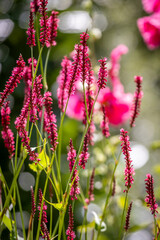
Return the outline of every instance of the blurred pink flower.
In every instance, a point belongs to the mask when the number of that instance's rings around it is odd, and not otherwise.
[[[83,98],[83,94],[77,90],[76,89],[75,95],[71,95],[68,103],[66,114],[70,117],[78,120],[82,120],[83,119],[84,105]]]
[[[105,110],[107,114],[108,119],[110,124],[114,125],[118,125],[122,124],[127,120],[128,120],[130,116],[131,106],[132,101],[133,97],[132,94],[128,93],[122,93],[117,96],[116,95],[115,93],[108,88],[104,88],[106,89],[102,89],[99,96],[98,101],[101,105],[105,107]]]
[[[143,7],[146,12],[149,13],[156,12],[160,12],[160,1],[158,0],[142,0]]]
[[[137,24],[140,32],[144,40],[144,41],[149,49],[152,50],[160,46],[160,13],[156,13],[150,16],[145,17],[138,19]]]

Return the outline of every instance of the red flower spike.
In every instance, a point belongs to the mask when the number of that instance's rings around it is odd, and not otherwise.
[[[130,157],[130,153],[129,152],[131,151],[129,137],[127,134],[129,133],[126,130],[125,132],[123,128],[121,128],[120,131],[120,136],[121,134],[120,139],[121,143],[122,151],[125,157],[126,165],[126,167],[124,171],[125,179],[126,183],[125,181],[125,187],[126,185],[127,189],[123,191],[128,191],[131,187],[132,183],[133,185],[134,180],[133,176],[135,175],[134,169],[132,163],[132,161]]]
[[[70,78],[68,82],[67,87],[68,99],[73,93],[74,95],[75,89],[75,83],[78,79],[79,80],[80,75],[81,71],[82,57],[81,55],[82,47],[81,45],[75,45],[75,53],[73,57],[73,60],[72,65],[70,71]]]
[[[41,223],[41,230],[43,234],[43,238],[46,238],[44,239],[50,240],[50,239],[46,223],[48,222],[47,219],[47,214],[46,212],[47,208],[47,204],[46,206],[44,201],[43,204],[43,206],[41,206],[42,204],[42,200],[43,196],[42,191],[43,190],[39,189],[39,204],[38,208],[39,212],[38,220],[40,216],[41,207],[42,208]]]
[[[141,86],[143,79],[141,76],[135,76],[136,90],[134,94],[134,101],[132,107],[132,113],[130,123],[130,127],[134,127],[135,125],[135,120],[138,116],[140,111],[141,101],[142,97],[143,97],[142,86]]]
[[[40,1],[38,0],[32,0],[32,2],[30,4],[30,10],[36,14],[38,12],[40,4]]]
[[[27,41],[27,45],[28,43],[29,47],[33,47],[36,46],[35,41],[35,33],[34,24],[33,13],[34,12],[30,11],[30,15],[29,26],[28,30],[26,32],[28,36]]]
[[[47,42],[48,40],[49,31],[48,30],[48,23],[47,8],[48,0],[40,0],[40,5],[39,10],[41,15],[40,22],[41,29],[39,30],[41,30],[40,33],[40,41],[43,47]]]
[[[89,62],[88,64],[89,59],[88,48],[87,43],[87,39],[88,41],[89,36],[88,34],[84,32],[84,34],[83,32],[80,36],[81,41],[80,42],[82,46],[82,53],[81,51],[82,57],[81,72],[81,79],[83,83],[88,81],[89,67]]]
[[[156,217],[156,213],[158,213],[158,211],[156,209],[158,208],[158,204],[156,202],[154,194],[154,188],[153,186],[154,180],[151,174],[147,174],[146,176],[145,183],[146,187],[146,191],[148,195],[146,196],[145,201],[147,203],[147,207],[149,207],[151,211],[152,215],[154,215],[154,217]]]
[[[31,213],[33,218],[34,218],[36,210],[35,200],[34,195],[33,187],[31,185],[31,198],[32,206]]]
[[[24,71],[25,63],[21,54],[20,54],[19,58],[16,63],[17,63],[17,67],[14,68],[12,72],[12,74],[6,84],[4,91],[0,93],[1,97],[0,98],[0,107],[2,106],[5,100],[8,96],[8,95],[12,94],[14,90],[17,86],[18,83],[20,83],[20,81],[22,78],[24,74],[23,69]]]
[[[89,157],[88,148],[88,135],[87,133],[84,139],[84,142],[82,151],[80,155],[79,156],[79,166],[84,169],[85,169],[86,164]]]
[[[107,138],[110,136],[109,129],[109,122],[107,116],[106,108],[103,106],[102,107],[103,115],[103,119],[100,126],[102,130],[102,134]]]
[[[14,135],[12,131],[9,127],[10,123],[10,112],[9,101],[8,101],[4,103],[1,109],[1,116],[2,130],[1,132],[3,140],[4,140],[5,147],[7,148],[9,153],[9,157],[10,159],[14,156],[15,146]]]
[[[89,205],[91,201],[94,201],[94,193],[93,195],[94,187],[94,179],[95,173],[95,169],[94,167],[90,178],[90,185],[88,193],[88,197],[89,198],[85,199],[86,204]]]
[[[66,230],[67,240],[74,240],[76,237],[74,230],[73,232],[74,223],[73,216],[72,207],[70,203],[69,208],[69,220],[68,229]]]
[[[71,198],[71,200],[77,199],[77,196],[80,192],[80,190],[78,186],[79,180],[79,176],[77,175],[78,171],[77,170],[77,166],[75,166],[72,178],[71,179],[72,182],[74,180],[73,184],[71,188],[70,194]],[[69,165],[70,173],[72,172],[73,167],[75,163],[76,152],[73,146],[72,139],[70,139],[69,150],[67,160],[69,161]]]
[[[108,74],[107,71],[106,64],[107,58],[104,58],[99,60],[100,66],[99,72],[98,75],[98,79],[97,83],[100,90],[101,89],[105,88],[107,80],[107,78],[106,80]]]
[[[52,11],[47,23],[48,25],[48,40],[46,42],[46,46],[48,47],[55,46],[56,44],[56,43],[55,39],[57,35],[57,31],[59,19],[57,18],[58,12]]]
[[[72,64],[70,60],[65,56],[61,63],[62,69],[58,78],[59,86],[58,91],[57,89],[58,103],[59,107],[63,113],[64,110],[67,98],[67,86],[68,82],[70,79],[70,72],[71,64]]]
[[[44,118],[44,128],[47,133],[48,133],[48,137],[50,140],[52,147],[52,149],[50,150],[54,151],[58,143],[57,141],[58,137],[57,131],[56,120],[56,116],[54,115],[51,107],[52,103],[51,92],[50,93],[49,91],[44,94],[43,103],[45,107]]]
[[[128,208],[128,210],[126,216],[126,222],[124,228],[126,232],[128,231],[130,222],[130,216],[133,202],[131,202]]]

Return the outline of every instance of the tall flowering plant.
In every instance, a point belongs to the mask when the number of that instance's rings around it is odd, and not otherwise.
[[[23,235],[23,239],[27,240],[34,239],[39,240],[40,236],[44,239],[83,239],[87,240],[89,227],[88,220],[88,214],[91,203],[97,199],[94,190],[95,180],[98,176],[97,171],[98,166],[93,160],[93,156],[95,140],[95,131],[101,132],[103,144],[111,144],[109,139],[112,135],[109,126],[119,126],[130,119],[130,128],[134,127],[136,119],[139,114],[142,97],[142,76],[135,76],[136,90],[134,96],[130,93],[125,93],[124,88],[119,78],[120,60],[121,55],[127,53],[128,49],[125,45],[119,45],[111,52],[110,63],[110,70],[107,65],[108,61],[106,57],[98,60],[99,70],[95,73],[89,49],[89,35],[87,31],[80,34],[80,41],[75,46],[71,58],[64,56],[61,65],[61,70],[57,79],[58,83],[57,95],[60,112],[60,122],[57,123],[57,116],[54,114],[52,92],[48,90],[47,78],[47,68],[49,57],[52,47],[56,47],[56,40],[58,24],[58,12],[52,11],[49,17],[47,10],[47,0],[32,0],[30,6],[29,27],[27,31],[27,44],[31,51],[31,56],[26,62],[20,53],[20,55],[9,79],[0,95],[1,119],[2,129],[1,134],[11,162],[13,177],[10,187],[1,170],[0,175],[0,204],[1,208],[0,217],[0,226],[6,225],[10,232],[10,239],[19,239],[19,232],[16,222],[16,210],[19,209],[21,217]],[[115,239],[120,238],[129,230],[132,200],[127,211],[128,194],[134,181],[134,168],[130,154],[131,148],[129,138],[129,132],[121,128],[120,132],[121,150],[124,155],[126,165],[124,171],[125,190],[126,198],[119,226],[118,234]],[[116,149],[112,154],[112,166],[110,179],[107,183],[107,193],[100,217],[93,211],[95,218],[92,224],[92,239],[99,239],[102,231],[106,229],[105,221],[110,203],[116,195],[116,173],[121,154],[117,155]],[[36,181],[35,187],[31,185],[31,203],[30,218],[28,224],[28,232],[25,228],[22,206],[22,202],[17,181],[24,164],[28,164],[30,171],[35,171]],[[77,118],[81,121],[83,130],[79,135],[80,140],[71,139],[68,143],[68,153],[65,157],[68,175],[64,177],[62,169],[62,144],[65,137],[63,128],[66,116]],[[24,99],[21,111],[14,122],[17,133],[16,140],[10,126],[10,118],[11,110],[8,98],[22,80],[24,83]],[[155,218],[157,210],[153,189],[153,179],[151,175],[147,175],[146,184],[147,196],[145,200]],[[74,226],[78,202],[82,204],[84,213],[81,227],[77,230]],[[84,174],[87,174],[87,183],[84,189],[81,185]],[[53,219],[53,208],[58,211],[58,217]],[[36,60],[34,50],[38,44],[38,56]],[[43,53],[44,48],[48,48],[46,57]],[[32,147],[33,138],[36,143],[36,147]],[[158,226],[156,222],[155,226],[156,238]],[[99,120],[95,121],[97,115],[101,116]],[[45,184],[42,189],[41,178]],[[1,194],[4,194],[2,205]],[[51,211],[48,217],[48,207]],[[126,221],[123,220],[126,213]],[[49,192],[49,200],[47,200]]]

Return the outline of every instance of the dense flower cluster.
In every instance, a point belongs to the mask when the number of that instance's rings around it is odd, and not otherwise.
[[[4,103],[2,108],[1,109],[1,116],[2,132],[1,130],[2,137],[4,141],[5,146],[8,150],[9,154],[9,158],[12,158],[14,155],[15,147],[14,136],[12,131],[9,127],[10,123],[10,112],[9,101],[8,101]]]
[[[87,133],[84,139],[83,148],[81,154],[79,156],[79,166],[84,169],[85,169],[87,161],[89,157],[88,148],[88,135]]]
[[[67,230],[66,229],[67,240],[74,240],[72,239],[76,238],[75,232],[73,231],[74,223],[73,216],[72,207],[70,203],[69,208],[69,222]]]
[[[38,205],[39,214],[38,218],[40,218],[40,213],[42,208],[41,223],[41,230],[43,234],[42,238],[43,237],[45,239],[50,240],[49,234],[46,223],[48,222],[47,220],[47,216],[46,209],[47,211],[47,206],[44,201],[42,206],[42,200],[43,196],[42,191],[43,190],[39,189],[39,207]]]
[[[14,89],[16,88],[18,83],[20,83],[21,78],[22,79],[24,72],[25,63],[21,54],[20,54],[19,58],[16,63],[17,63],[17,67],[14,68],[12,72],[12,74],[6,84],[4,91],[0,93],[1,97],[0,98],[0,107],[2,106],[5,100],[8,96],[9,95],[12,93],[13,93]]]
[[[132,161],[130,157],[130,153],[129,152],[131,151],[129,137],[127,134],[129,133],[126,131],[122,128],[121,127],[120,134],[120,139],[121,143],[122,151],[124,155],[126,163],[126,167],[124,171],[125,179],[125,186],[128,188],[124,191],[128,191],[131,187],[132,183],[133,185],[134,179],[133,177],[135,173],[134,170],[132,163]]]
[[[51,92],[47,92],[44,94],[43,103],[45,107],[44,118],[44,130],[48,133],[48,137],[50,140],[52,146],[52,150],[54,151],[56,147],[57,143],[57,138],[58,138],[56,122],[56,116],[54,115],[51,107],[52,103]]]
[[[33,13],[34,11],[35,15],[38,11],[39,9],[40,0],[32,0],[30,4],[30,8]]]
[[[67,85],[69,81],[70,77],[70,70],[72,62],[65,56],[61,63],[62,69],[58,78],[59,86],[57,90],[58,102],[59,107],[63,113],[65,105],[66,104],[67,96]]]
[[[109,123],[107,117],[106,109],[103,105],[102,107],[103,117],[103,119],[100,126],[102,130],[102,134],[107,138],[110,136],[109,129]]]
[[[47,8],[48,0],[40,0],[40,4],[39,9],[41,15],[40,20],[41,31],[40,32],[40,39],[39,39],[43,47],[47,42],[48,40],[48,25],[47,21],[48,23]]]
[[[140,110],[141,102],[142,97],[143,97],[142,86],[141,86],[143,79],[141,76],[135,76],[136,90],[134,96],[134,101],[132,107],[132,112],[131,116],[130,125],[131,127],[135,126],[135,120],[139,114]]]
[[[140,32],[148,48],[151,50],[155,49],[160,46],[160,23],[159,25],[160,19],[160,1],[158,0],[151,0],[153,1],[147,0],[142,0],[143,7],[144,9],[147,13],[152,13],[153,11],[153,14],[149,16],[143,17],[139,19],[138,18],[137,24]]]
[[[126,222],[124,227],[125,231],[128,231],[130,222],[130,216],[133,202],[131,202],[128,208],[128,210],[126,216]]]
[[[94,180],[95,172],[95,168],[93,168],[92,173],[90,179],[90,184],[88,193],[88,197],[89,198],[85,199],[86,204],[89,205],[91,201],[94,201],[94,193],[93,195],[94,187]]]
[[[108,72],[107,71],[106,64],[107,58],[104,58],[99,60],[100,66],[99,72],[98,75],[98,79],[97,83],[100,90],[101,89],[105,88],[106,85]]]
[[[73,183],[71,187],[70,196],[71,196],[71,200],[77,199],[77,196],[80,192],[80,190],[78,186],[79,180],[78,172],[77,170],[77,166],[75,166],[74,171],[72,176],[71,181],[73,181]],[[70,173],[72,172],[73,167],[75,163],[76,152],[73,146],[72,139],[70,139],[69,149],[68,154],[67,160],[69,161],[69,165]]]
[[[152,176],[151,174],[147,174],[146,177],[145,182],[147,195],[145,199],[145,201],[147,204],[147,205],[150,209],[152,214],[156,217],[156,213],[158,213],[157,208],[158,208],[158,204],[156,202],[154,194],[154,189],[153,185],[154,181]]]
[[[34,218],[36,211],[36,207],[34,195],[33,187],[31,185],[31,199],[32,207],[31,212],[32,218]]]
[[[53,12],[52,10],[51,15],[48,19],[47,23],[48,31],[48,38],[46,44],[47,47],[55,46],[56,44],[55,37],[56,39],[57,33],[58,23],[59,19],[57,18],[58,12],[54,11]]]
[[[30,47],[36,46],[35,41],[35,33],[34,24],[33,13],[34,12],[30,11],[30,16],[29,27],[27,31],[26,32],[28,36],[27,41],[27,43],[29,46]]]

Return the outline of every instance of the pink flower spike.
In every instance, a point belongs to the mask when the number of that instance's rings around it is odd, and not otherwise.
[[[30,10],[36,14],[38,12],[40,3],[39,0],[32,0],[30,4]]]
[[[147,46],[150,50],[153,50],[159,47],[160,45],[160,12],[149,16],[138,19],[137,24],[140,32]]]
[[[4,140],[5,147],[7,148],[9,153],[9,157],[10,159],[14,156],[15,146],[14,135],[12,131],[9,127],[10,123],[10,112],[9,101],[8,101],[4,103],[1,109],[1,116],[2,130],[1,132],[3,140]]]
[[[108,121],[106,108],[103,106],[102,107],[103,115],[103,119],[100,126],[102,130],[102,134],[107,138],[110,136],[109,129],[109,122]]]
[[[124,228],[126,232],[128,231],[130,223],[130,216],[133,202],[131,202],[128,208],[128,210],[126,216],[126,222]]]
[[[56,43],[55,39],[57,35],[57,31],[59,19],[57,18],[58,12],[52,11],[47,23],[48,25],[48,40],[46,42],[46,46],[48,47],[57,45],[56,44]]]
[[[95,168],[93,168],[92,173],[90,179],[90,185],[88,193],[88,197],[89,198],[85,199],[86,204],[89,205],[91,201],[94,201],[94,193],[93,195],[94,187],[94,180],[95,172]]]
[[[74,181],[70,192],[71,200],[77,199],[77,196],[80,192],[80,190],[78,186],[79,180],[78,172],[77,170],[77,166],[75,166],[74,171],[72,176],[71,181]],[[70,139],[69,150],[67,160],[69,161],[69,165],[70,173],[72,172],[73,167],[75,163],[76,152],[73,146],[72,139]]]
[[[32,209],[31,210],[32,218],[34,218],[36,210],[36,207],[34,195],[33,187],[31,185],[31,195]]]
[[[82,46],[82,58],[81,73],[81,79],[83,83],[88,81],[89,67],[89,62],[88,64],[89,58],[88,50],[87,41],[89,37],[89,36],[90,35],[85,32],[81,34],[80,37],[81,41],[80,42]]]
[[[40,20],[41,31],[40,34],[40,41],[43,47],[47,42],[48,40],[48,33],[49,35],[48,28],[48,23],[47,8],[48,0],[40,0],[40,5],[39,10],[41,15]]]
[[[44,118],[45,118],[44,121],[45,130],[48,134],[48,139],[49,137],[52,147],[52,151],[54,151],[55,150],[58,143],[57,141],[58,137],[57,130],[56,122],[56,118],[55,115],[54,115],[51,107],[52,103],[51,92],[50,93],[49,91],[44,94],[43,103],[45,107]]]
[[[58,77],[58,82],[59,86],[57,91],[58,101],[59,108],[60,108],[63,113],[65,105],[66,104],[67,96],[67,86],[68,82],[70,79],[70,72],[71,64],[72,64],[70,60],[65,56],[61,63],[62,69]]]
[[[78,79],[79,81],[81,71],[82,59],[81,53],[82,49],[82,46],[77,44],[76,46],[75,44],[75,53],[73,57],[73,60],[72,65],[70,71],[70,78],[68,82],[67,87],[68,98],[73,94],[75,93],[75,83]]]
[[[105,88],[107,80],[107,78],[106,80],[108,74],[107,71],[106,64],[107,58],[104,58],[99,60],[100,66],[99,72],[98,75],[98,79],[97,83],[100,90],[101,89]]]
[[[127,134],[129,133],[122,128],[120,130],[120,139],[121,143],[122,151],[125,157],[126,165],[126,167],[124,171],[125,179],[125,186],[128,188],[125,190],[123,190],[128,192],[131,187],[132,183],[133,185],[134,180],[133,176],[135,175],[134,169],[132,163],[132,161],[130,157],[130,153],[129,152],[131,151],[129,137]]]
[[[74,225],[73,215],[71,203],[69,206],[69,219],[68,230],[67,228],[66,233],[67,237],[68,235],[67,240],[74,240],[72,239],[76,238],[75,232],[73,231]]]
[[[42,191],[43,190],[39,189],[39,204],[38,208],[39,212],[38,220],[40,217],[40,212],[42,207],[41,223],[41,230],[43,234],[43,237],[48,240],[50,240],[49,234],[46,223],[48,222],[47,219],[47,214],[46,212],[47,208],[47,204],[46,206],[44,200],[43,202],[43,206],[42,203],[43,196]]]
[[[33,47],[36,46],[35,41],[35,31],[34,26],[33,13],[34,12],[30,11],[30,15],[29,26],[28,30],[26,32],[28,36],[27,41],[27,45],[28,43],[29,47]]]
[[[20,54],[19,58],[16,63],[17,63],[17,67],[14,68],[12,72],[12,74],[6,84],[4,91],[0,93],[1,97],[0,98],[0,107],[2,106],[5,100],[8,96],[8,95],[13,93],[14,89],[16,88],[18,83],[20,83],[20,81],[22,78],[24,74],[24,71],[25,63],[21,54]]]
[[[79,156],[79,166],[84,169],[85,169],[86,164],[89,157],[90,156],[88,152],[88,135],[87,133],[84,139],[83,148],[81,154]]]
[[[160,1],[158,0],[142,0],[143,7],[146,12],[149,13],[156,12],[160,12]]]
[[[148,195],[146,196],[145,201],[147,203],[147,207],[149,207],[151,211],[152,215],[154,215],[154,217],[156,217],[156,213],[158,213],[158,211],[156,209],[158,208],[158,204],[156,202],[154,194],[154,188],[153,186],[154,180],[151,174],[147,174],[146,176],[145,183],[146,187],[146,191]]]
[[[130,123],[130,127],[134,127],[135,125],[135,120],[139,114],[140,110],[141,102],[142,97],[143,97],[142,86],[141,86],[143,79],[141,76],[135,76],[135,80],[134,80],[136,84],[136,90],[134,94],[134,101],[132,107],[132,113]]]

